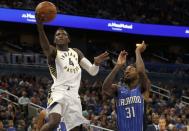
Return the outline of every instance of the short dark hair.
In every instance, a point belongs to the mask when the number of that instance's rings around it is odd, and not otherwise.
[[[68,32],[62,27],[58,27],[58,28],[55,33],[54,36],[55,39],[56,32],[59,30],[61,30],[65,31],[69,39],[70,39],[70,36]],[[54,42],[54,44],[55,44],[55,43]]]
[[[62,27],[60,27],[55,31],[58,32],[56,31],[61,30],[65,31],[69,38],[69,35],[67,31]]]
[[[62,27],[58,27],[57,31],[58,30],[62,30],[67,31]]]
[[[136,67],[136,63],[132,64],[131,64],[123,67],[122,69],[123,71],[126,70],[127,67],[130,66],[137,68]]]

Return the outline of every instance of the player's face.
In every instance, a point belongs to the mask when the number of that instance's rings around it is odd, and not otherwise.
[[[60,45],[64,44],[68,44],[70,41],[68,35],[68,33],[64,30],[59,29],[59,30],[56,31],[55,36],[55,43]]]
[[[136,68],[133,66],[129,66],[125,69],[124,73],[124,77],[126,81],[129,80],[131,80],[137,78],[137,74],[138,76]]]

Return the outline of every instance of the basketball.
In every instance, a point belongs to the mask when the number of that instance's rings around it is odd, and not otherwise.
[[[56,16],[57,12],[56,6],[52,3],[47,1],[46,1],[39,3],[36,8],[35,10],[36,14],[40,21],[41,22],[49,22],[53,20]]]

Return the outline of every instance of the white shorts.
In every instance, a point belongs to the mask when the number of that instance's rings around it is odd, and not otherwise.
[[[78,126],[82,124],[89,124],[89,121],[83,117],[82,113],[82,109],[81,102],[79,95],[74,95],[72,94],[74,93],[69,90],[68,92],[67,90],[63,92],[52,92],[50,99],[51,99],[50,103],[47,108],[48,114],[49,115],[51,113],[57,113],[61,115],[62,116],[66,126],[66,128],[68,131],[72,129],[77,126]],[[56,105],[52,104],[54,103],[57,102],[57,104]]]

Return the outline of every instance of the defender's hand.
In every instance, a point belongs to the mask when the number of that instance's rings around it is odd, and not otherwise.
[[[136,44],[137,48],[136,47],[136,52],[140,52],[141,53],[145,51],[146,47],[146,45],[144,41],[143,40],[142,44]]]
[[[121,67],[126,63],[126,59],[128,54],[124,49],[123,51],[121,51],[118,57],[117,62],[116,64],[120,67]]]
[[[94,64],[98,66],[104,61],[109,59],[109,53],[107,52],[105,52],[96,57],[94,57]]]

